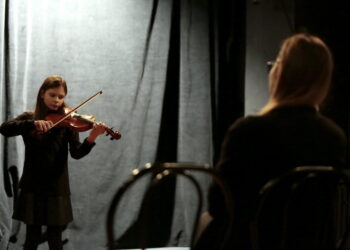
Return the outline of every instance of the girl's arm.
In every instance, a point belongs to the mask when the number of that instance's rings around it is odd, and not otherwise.
[[[79,159],[88,154],[91,150],[94,147],[96,138],[101,135],[105,133],[104,123],[96,123],[98,124],[94,124],[94,126],[90,132],[89,136],[81,143],[79,139],[79,134],[76,132],[71,132],[69,143],[70,145],[70,153],[73,159]]]
[[[69,142],[69,149],[71,157],[75,159],[79,159],[83,157],[88,154],[95,145],[95,143],[89,143],[86,138],[83,142],[80,142],[79,135],[79,133],[78,132],[70,131]]]
[[[5,136],[7,137],[21,135],[26,134],[30,132],[35,129],[36,129],[35,124],[34,126],[33,114],[29,112],[25,112],[14,119],[3,123],[0,127],[0,133]]]

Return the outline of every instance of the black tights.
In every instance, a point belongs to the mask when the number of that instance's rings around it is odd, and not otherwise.
[[[23,250],[37,250],[38,245],[41,243],[42,235],[41,229],[41,225],[27,225],[26,230],[26,238]],[[47,229],[47,240],[49,245],[49,249],[52,250],[63,250],[62,237],[62,235],[63,227],[59,226],[48,226]]]

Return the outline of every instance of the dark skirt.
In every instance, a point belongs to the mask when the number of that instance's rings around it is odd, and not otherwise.
[[[20,192],[15,204],[14,208],[13,219],[17,220],[22,221],[26,224],[35,225],[60,226],[66,225],[73,220],[72,208],[71,203],[70,196],[54,196],[31,193],[24,192]]]

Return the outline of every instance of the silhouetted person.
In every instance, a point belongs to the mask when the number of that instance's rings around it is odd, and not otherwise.
[[[269,74],[269,84],[270,96],[268,102],[257,115],[247,116],[236,121],[228,130],[223,143],[219,160],[216,168],[220,175],[229,185],[232,192],[235,205],[234,214],[234,227],[231,244],[226,249],[241,250],[251,250],[251,244],[249,228],[260,188],[269,180],[279,176],[294,167],[305,165],[325,165],[340,168],[344,166],[346,147],[346,138],[340,127],[319,112],[319,106],[324,100],[329,90],[333,68],[333,61],[331,53],[326,44],[319,38],[309,34],[302,33],[291,36],[284,41],[277,57]],[[216,185],[212,184],[209,194],[209,212],[213,219],[211,226],[218,229],[210,229],[213,233],[218,232],[220,227],[225,221],[224,201],[220,191]],[[204,236],[199,241],[198,249],[219,249],[217,244],[206,240]],[[278,249],[276,238],[267,249],[271,250]],[[297,239],[301,242],[308,239]]]

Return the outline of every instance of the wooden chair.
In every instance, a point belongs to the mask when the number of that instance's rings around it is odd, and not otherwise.
[[[195,215],[190,246],[192,250],[194,245],[195,239],[199,229],[199,219],[201,215],[203,207],[203,193],[200,184],[192,173],[197,172],[203,173],[211,176],[218,184],[222,190],[226,199],[227,210],[232,220],[232,213],[233,207],[230,193],[228,188],[226,185],[209,165],[194,163],[182,163],[168,162],[162,163],[146,164],[143,168],[133,170],[131,174],[117,191],[113,197],[108,210],[106,227],[107,233],[107,239],[108,249],[111,250],[118,249],[118,243],[115,239],[115,231],[114,224],[119,222],[115,215],[119,204],[126,191],[144,176],[149,175],[151,176],[151,181],[145,193],[143,208],[143,218],[141,224],[144,229],[152,228],[152,221],[149,220],[147,215],[154,200],[152,198],[152,193],[156,190],[157,186],[170,177],[178,176],[182,176],[188,179],[192,183],[198,198],[197,206],[195,209]],[[148,244],[148,236],[146,230],[142,230],[143,233],[135,235],[135,237],[138,242],[138,247],[143,248],[150,247]],[[228,240],[231,228],[229,223],[225,231],[225,239]]]
[[[295,168],[282,176],[271,180],[264,185],[260,191],[258,203],[256,211],[251,227],[251,237],[254,250],[276,249],[283,250],[296,249],[300,250],[345,249],[345,238],[349,232],[349,217],[350,177],[343,171],[337,170],[332,167],[322,166],[304,166]]]

